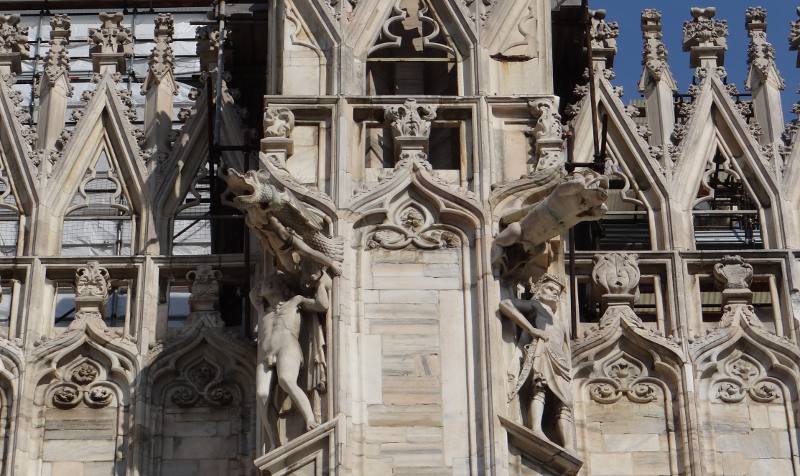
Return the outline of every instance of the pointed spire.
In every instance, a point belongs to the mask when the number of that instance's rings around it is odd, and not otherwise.
[[[29,46],[27,42],[28,38],[28,28],[19,26],[20,19],[19,15],[6,15],[0,14],[0,78],[21,72],[21,59],[30,57]]]
[[[766,34],[767,28],[766,16],[768,12],[762,7],[748,7],[745,14],[745,27],[750,38],[747,57],[748,69],[748,74],[745,86],[753,92],[753,108],[756,120],[764,133],[758,138],[762,145],[775,143],[780,140],[784,127],[783,115],[780,92],[784,87],[784,82],[775,64],[775,49],[767,40]]]
[[[641,14],[641,30],[644,38],[642,63],[643,69],[638,88],[645,96],[648,126],[651,132],[650,143],[657,146],[667,143],[675,123],[675,117],[673,101],[673,92],[678,89],[667,61],[667,51],[663,41],[661,14],[657,9],[644,9]]]
[[[592,57],[592,63],[595,70],[599,71],[612,68],[615,55],[617,51],[616,40],[619,34],[619,26],[617,22],[606,22],[605,19],[607,13],[605,9],[589,10],[591,24],[590,33],[591,37]]]
[[[118,12],[102,12],[98,15],[101,22],[100,29],[90,28],[88,40],[90,45],[90,53],[96,73],[115,72],[123,73],[125,69],[125,58],[133,54],[133,40],[131,30],[126,27],[122,26],[123,14]]]
[[[217,66],[217,58],[220,45],[220,33],[217,24],[198,27],[196,31],[196,38],[197,42],[196,51],[200,59],[201,71],[208,72],[212,72],[216,70]]]
[[[64,129],[64,118],[67,107],[67,97],[72,96],[72,88],[69,78],[69,56],[67,48],[71,33],[71,21],[69,16],[58,14],[51,17],[50,49],[45,58],[44,76],[39,88],[40,104],[40,110],[38,126],[38,149],[45,151],[54,148]]]
[[[704,68],[708,71],[716,72],[717,68],[724,65],[724,56],[727,48],[726,39],[728,32],[728,26],[726,20],[713,20],[717,9],[713,7],[700,8],[694,7],[690,9],[693,20],[684,22],[683,27],[683,51],[690,51],[690,66],[694,68]]]
[[[142,92],[146,95],[144,119],[144,140],[143,149],[151,158],[154,153],[157,160],[148,162],[154,165],[162,160],[169,153],[173,102],[173,96],[178,93],[178,88],[174,78],[174,54],[171,44],[174,31],[174,22],[172,14],[166,13],[161,13],[154,18],[154,39],[155,45],[151,52],[148,62],[149,68],[147,76],[142,86]]]
[[[789,41],[789,47],[790,51],[797,51],[798,53],[796,63],[796,67],[800,67],[800,18],[790,23],[790,31],[788,39]],[[800,17],[800,5],[796,9],[797,16]]]

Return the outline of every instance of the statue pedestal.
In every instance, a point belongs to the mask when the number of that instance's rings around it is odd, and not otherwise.
[[[254,460],[259,475],[268,476],[279,476],[295,474],[323,475],[338,474],[338,466],[340,462],[337,457],[336,444],[342,440],[344,418],[338,415],[337,417],[300,436]]]
[[[536,466],[525,468],[537,472],[542,475],[565,475],[569,476],[576,475],[582,466],[584,462],[568,450],[536,435],[533,431],[526,427],[498,415],[501,424],[507,433],[510,458],[511,462],[514,458],[515,453],[527,461],[523,463],[526,467],[532,462]]]

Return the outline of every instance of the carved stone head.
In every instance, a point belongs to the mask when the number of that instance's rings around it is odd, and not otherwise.
[[[555,312],[565,287],[561,279],[554,275],[549,273],[544,273],[531,287],[531,291],[533,295],[533,299],[550,308],[552,312]]]

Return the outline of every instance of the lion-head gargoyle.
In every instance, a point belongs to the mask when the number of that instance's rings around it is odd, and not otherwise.
[[[608,177],[588,170],[573,173],[557,184],[547,196],[542,200],[508,214],[500,220],[501,231],[495,238],[493,249],[493,261],[501,267],[504,275],[530,267],[546,269],[552,254],[548,247],[549,240],[566,232],[572,227],[581,222],[598,220],[608,211],[605,202],[608,196]],[[529,272],[519,274],[531,276]]]

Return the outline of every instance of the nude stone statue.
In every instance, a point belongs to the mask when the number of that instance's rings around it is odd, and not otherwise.
[[[524,351],[523,363],[514,389],[510,395],[511,400],[517,396],[524,384],[530,380],[531,386],[531,398],[528,404],[528,425],[540,438],[548,439],[543,432],[542,423],[546,403],[551,404],[556,413],[556,428],[564,447],[570,450],[573,446],[573,428],[570,355],[568,330],[555,315],[564,286],[554,275],[545,274],[531,288],[533,296],[530,300],[508,299],[501,301],[499,309],[502,316],[508,318],[523,331],[518,344]],[[556,397],[554,402],[546,402],[549,396]]]
[[[256,388],[262,425],[273,446],[274,441],[266,413],[273,385],[273,379],[277,374],[277,383],[289,396],[302,415],[307,431],[319,425],[308,396],[298,384],[298,378],[301,366],[308,364],[304,356],[299,339],[303,318],[318,319],[315,313],[328,311],[330,304],[331,277],[323,272],[316,275],[314,298],[294,294],[284,283],[280,274],[273,275],[262,281],[261,287],[250,291],[250,299],[259,311],[258,328],[258,360],[256,378]]]

